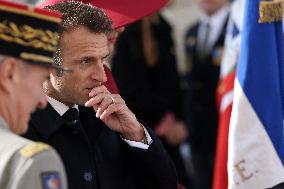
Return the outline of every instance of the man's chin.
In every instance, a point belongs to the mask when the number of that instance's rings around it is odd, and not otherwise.
[[[85,106],[85,102],[87,102],[90,98],[88,95],[87,96],[83,96],[85,97],[79,100],[78,101],[76,104],[81,106]]]

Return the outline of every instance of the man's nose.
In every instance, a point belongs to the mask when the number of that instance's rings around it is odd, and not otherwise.
[[[92,79],[95,80],[99,81],[99,82],[103,83],[107,81],[107,79],[104,68],[105,65],[102,63],[101,63],[93,69],[95,69],[95,70],[93,74],[92,75]]]

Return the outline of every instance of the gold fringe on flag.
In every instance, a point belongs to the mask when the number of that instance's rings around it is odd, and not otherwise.
[[[284,0],[275,0],[271,1],[261,1],[259,5],[259,18],[258,22],[261,23],[269,23],[283,20],[284,16]]]

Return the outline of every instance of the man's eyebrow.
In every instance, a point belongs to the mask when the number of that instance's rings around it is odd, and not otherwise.
[[[102,58],[103,59],[105,59],[110,56],[110,53],[107,54],[107,55]]]
[[[96,58],[91,55],[82,55],[84,56],[79,56],[76,58],[75,59],[75,60],[80,61],[84,59],[94,59]]]

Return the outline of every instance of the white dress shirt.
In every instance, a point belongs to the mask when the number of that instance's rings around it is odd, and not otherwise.
[[[132,147],[134,147],[146,150],[148,149],[150,145],[153,141],[148,132],[145,128],[146,127],[143,127],[146,137],[148,144],[145,144],[141,142],[132,141],[125,139],[123,139],[126,143]],[[47,96],[47,100],[50,104],[60,115],[61,116],[70,108],[64,104],[63,103],[56,100],[51,97]],[[72,108],[76,108],[79,111],[78,105],[75,104]]]
[[[202,17],[200,22],[200,26],[198,29],[197,39],[198,41],[198,50],[200,50],[201,51],[205,49],[200,49],[201,44],[203,44],[205,32],[207,26],[210,28],[209,31],[206,49],[208,53],[213,47],[217,41],[222,31],[227,18],[230,10],[229,5],[226,5],[220,9],[212,15],[208,16],[209,15],[206,15]]]

